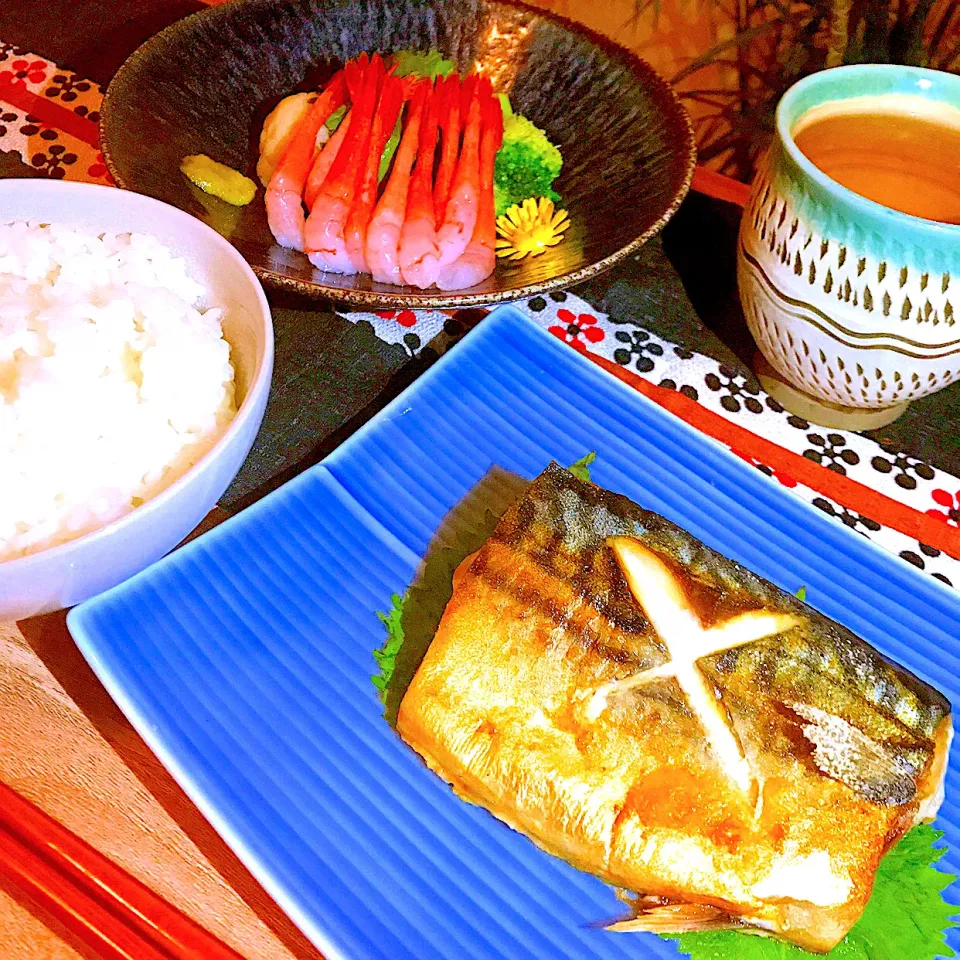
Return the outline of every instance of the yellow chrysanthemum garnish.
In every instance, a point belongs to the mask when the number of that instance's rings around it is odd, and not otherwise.
[[[538,200],[530,198],[512,206],[497,220],[497,231],[500,237],[496,242],[497,257],[519,260],[529,255],[534,256],[540,255],[548,248],[558,244],[570,223],[566,210],[555,211],[554,204],[550,199],[542,197]]]

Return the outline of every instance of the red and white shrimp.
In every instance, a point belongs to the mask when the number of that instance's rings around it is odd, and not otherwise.
[[[377,205],[368,227],[365,248],[365,257],[374,280],[382,283],[403,284],[399,258],[399,248],[402,226],[405,218],[411,171],[417,152],[419,140],[419,130],[427,94],[432,84],[426,81],[416,84],[410,106],[409,114],[386,187]]]
[[[315,156],[305,185],[303,198],[308,210],[312,210],[315,199],[327,177],[349,131],[351,122],[351,115],[349,111],[344,117],[334,133],[322,148]]]
[[[370,273],[365,253],[367,232],[377,199],[379,169],[382,155],[395,127],[406,93],[407,84],[392,75],[385,78],[372,126],[369,151],[355,200],[348,217],[344,233],[346,248],[356,273]]]
[[[441,266],[449,265],[461,257],[472,236],[477,217],[479,194],[479,148],[481,117],[481,93],[490,94],[489,80],[470,76],[463,83],[461,109],[467,103],[463,142],[451,191],[445,210],[443,224],[437,229],[437,240],[441,255]]]
[[[265,200],[268,222],[273,236],[281,246],[302,251],[304,247],[304,216],[302,204],[302,195],[308,173],[313,160],[316,138],[321,126],[332,113],[345,102],[346,89],[342,72],[338,72],[331,80],[300,123],[271,178],[266,191]]]
[[[437,133],[437,92],[432,87],[428,92],[423,112],[419,136],[418,157],[410,185],[405,216],[400,235],[399,256],[402,278],[405,283],[425,289],[435,284],[440,268],[440,252],[437,245],[433,188],[433,178]]]
[[[437,93],[439,105],[438,113],[441,132],[441,158],[438,166],[434,191],[435,211],[435,220],[438,228],[442,225],[460,150],[461,88],[459,75],[455,73],[437,82]]]
[[[477,220],[472,236],[463,254],[453,263],[441,268],[436,284],[442,290],[455,290],[474,286],[492,274],[496,263],[496,222],[493,183],[495,159],[502,142],[503,130],[502,108],[499,100],[492,96],[486,96],[483,105],[483,130],[479,153],[479,199]]]
[[[369,61],[364,54],[354,62],[357,68],[351,72],[349,63],[345,69],[346,80],[353,104],[350,130],[315,200],[304,230],[305,250],[312,264],[322,270],[342,274],[357,272],[346,248],[344,231],[369,151],[372,120],[384,74],[384,65],[378,53]]]

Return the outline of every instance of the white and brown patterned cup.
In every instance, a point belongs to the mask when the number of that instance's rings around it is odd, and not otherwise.
[[[756,370],[765,388],[791,410],[819,424],[860,429],[883,426],[898,417],[912,400],[934,393],[960,377],[960,226],[911,216],[855,194],[824,174],[799,150],[792,137],[802,118],[814,109],[843,99],[887,97],[920,98],[960,110],[960,77],[922,69],[895,66],[863,65],[824,71],[801,80],[784,95],[777,109],[775,140],[756,179],[741,225],[738,247],[738,282],[746,319],[761,354]]]

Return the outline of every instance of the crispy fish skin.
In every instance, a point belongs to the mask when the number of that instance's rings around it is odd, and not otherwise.
[[[548,851],[615,885],[670,903],[719,907],[717,924],[742,921],[819,952],[831,949],[858,919],[870,895],[876,867],[886,851],[919,819],[931,819],[939,804],[952,726],[947,699],[834,622],[704,545],[670,522],[551,465],[502,519],[491,539],[459,568],[440,627],[400,706],[397,731],[462,798],[481,805]],[[631,590],[610,541],[616,537],[634,538],[671,568],[705,628],[752,609],[792,615],[797,625],[780,634],[697,660],[697,666],[722,704],[754,779],[750,790],[737,789],[721,765],[698,716],[675,678],[666,676],[610,697],[598,716],[587,709],[598,688],[666,663],[669,652]],[[666,932],[661,920],[646,927]]]

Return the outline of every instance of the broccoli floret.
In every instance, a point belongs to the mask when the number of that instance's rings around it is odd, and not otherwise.
[[[544,132],[523,116],[512,112],[508,102],[504,106],[504,129],[503,144],[495,160],[494,189],[496,213],[499,217],[512,205],[531,197],[538,198],[542,196],[556,201],[560,198],[552,188],[552,184],[561,171],[562,157],[559,149],[551,143]]]

